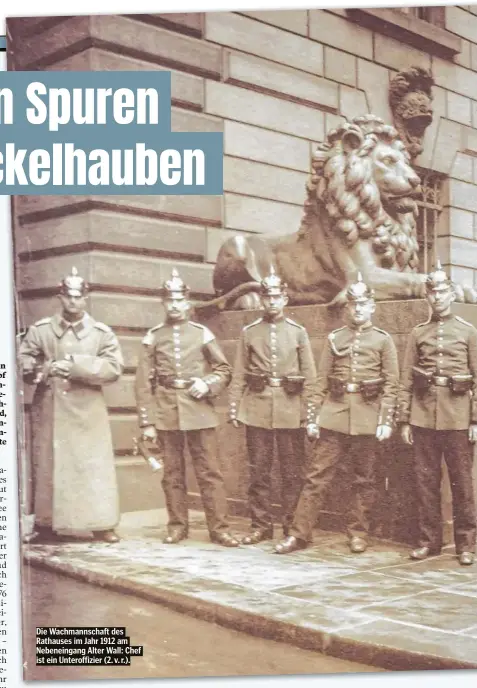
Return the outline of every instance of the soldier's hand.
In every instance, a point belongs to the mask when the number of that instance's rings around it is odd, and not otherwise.
[[[236,420],[238,419],[233,419],[231,422],[233,426],[233,427],[238,429],[241,425],[240,421]]]
[[[378,426],[377,429],[376,433],[376,437],[378,441],[382,441],[386,440],[390,438],[392,433],[392,428],[388,425],[383,424]]]
[[[196,399],[200,399],[206,395],[209,391],[209,387],[202,379],[198,378],[193,378],[194,381],[192,385],[188,390],[189,395]]]
[[[310,423],[306,425],[306,430],[307,436],[309,440],[319,439],[320,435],[320,431],[319,426],[315,423]]]
[[[477,443],[477,424],[471,424],[469,428],[469,442],[473,443]]]
[[[142,433],[144,438],[152,441],[156,441],[157,437],[157,431],[154,425],[149,425],[142,430]]]
[[[401,437],[404,443],[408,445],[412,445],[413,443],[412,429],[410,424],[403,424],[401,427]]]
[[[55,361],[51,364],[50,371],[50,375],[66,378],[69,376],[73,363],[73,362],[68,360],[62,359],[64,360]]]

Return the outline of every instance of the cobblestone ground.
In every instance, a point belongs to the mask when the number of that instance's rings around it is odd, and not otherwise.
[[[276,556],[271,542],[234,549],[225,549],[209,542],[202,514],[195,513],[192,519],[189,539],[175,546],[162,545],[164,515],[161,511],[125,514],[120,528],[121,542],[113,545],[83,541],[52,546],[27,546],[24,559],[32,564],[67,574],[94,584],[129,592],[235,629],[379,667],[397,669],[477,668],[477,567],[460,567],[452,548],[424,562],[410,562],[407,548],[376,541],[364,554],[350,554],[344,534],[316,531],[314,547],[291,555]],[[246,533],[246,522],[236,519],[233,524],[236,533]]]

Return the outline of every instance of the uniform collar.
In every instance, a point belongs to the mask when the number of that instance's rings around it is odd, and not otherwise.
[[[90,330],[92,326],[92,318],[86,313],[84,314],[82,319],[74,322],[69,322],[63,317],[61,313],[56,313],[51,320],[51,324],[53,331],[58,338],[62,337],[68,329],[72,330],[78,339],[83,339]]]
[[[443,316],[437,315],[439,314],[432,313],[430,319],[431,322],[444,322],[449,321],[454,318],[454,314],[452,312],[448,314]]]
[[[277,325],[285,321],[285,316],[284,314],[277,319],[272,319],[266,314],[262,317],[263,321],[269,324],[272,324]]]
[[[373,326],[373,322],[369,321],[368,322],[360,326],[355,327],[351,326],[348,326],[351,331],[355,333],[360,332],[366,331],[370,330]]]

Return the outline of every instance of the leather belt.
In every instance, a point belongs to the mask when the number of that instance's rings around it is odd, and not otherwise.
[[[189,379],[171,378],[163,379],[159,378],[158,381],[159,385],[169,389],[185,389],[190,386],[191,382]]]
[[[360,391],[360,387],[358,383],[346,383],[345,387],[345,391],[348,393],[356,393]]]
[[[434,375],[432,379],[432,384],[439,386],[445,387],[449,386],[450,377],[440,376]]]
[[[267,379],[267,384],[272,387],[278,387],[282,386],[283,382],[283,378],[278,378],[270,377],[268,378]]]

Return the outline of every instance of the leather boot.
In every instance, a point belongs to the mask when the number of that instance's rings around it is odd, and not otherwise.
[[[273,530],[270,528],[258,528],[242,539],[242,544],[246,545],[250,545],[257,544],[262,541],[272,539],[273,535]]]
[[[299,539],[294,536],[289,536],[281,542],[275,546],[275,553],[282,554],[287,554],[295,551],[304,549],[307,547],[307,543]]]
[[[111,544],[116,543],[120,541],[120,539],[113,529],[107,529],[109,530],[95,531],[93,534],[95,540],[106,542]]]
[[[187,538],[188,532],[186,528],[181,527],[169,527],[167,536],[163,540],[163,544],[176,544],[183,540]]]

